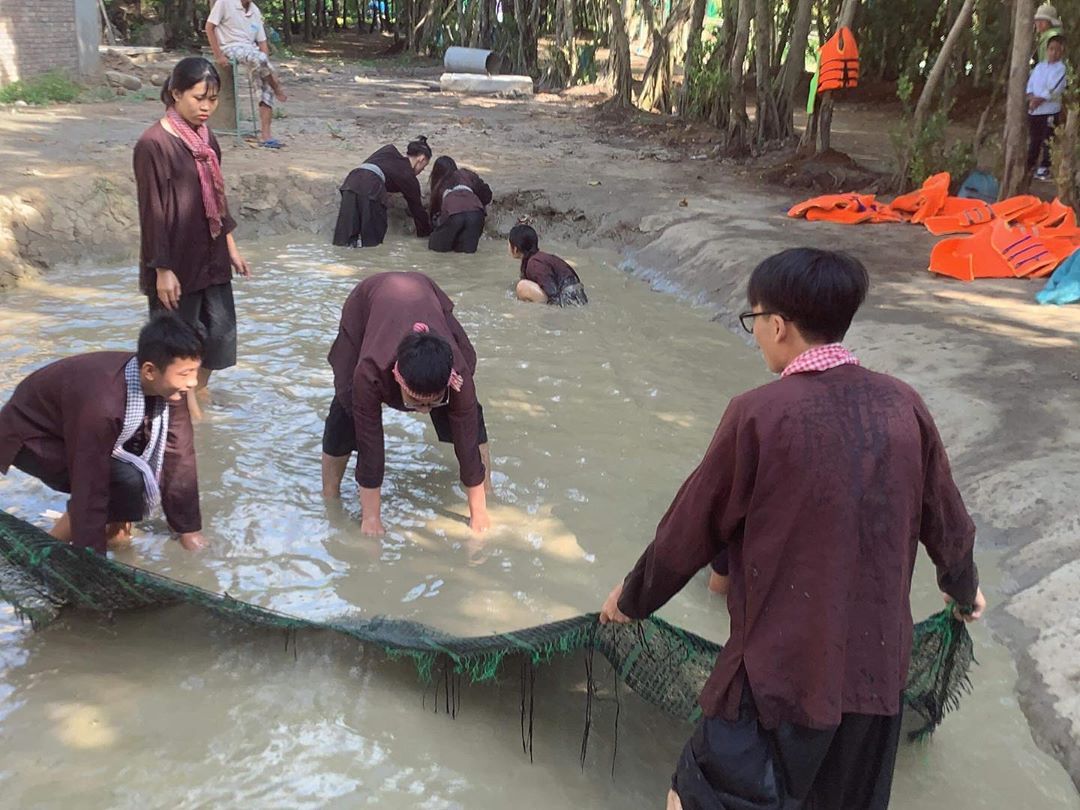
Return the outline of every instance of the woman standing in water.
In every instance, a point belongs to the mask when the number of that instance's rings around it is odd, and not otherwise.
[[[199,399],[208,398],[207,385],[210,373],[236,364],[236,319],[230,275],[250,276],[249,266],[239,253],[232,235],[236,224],[229,214],[220,164],[221,150],[206,122],[217,106],[220,78],[213,64],[200,57],[187,57],[178,63],[160,93],[167,113],[142,134],[133,151],[141,233],[140,290],[148,296],[150,312],[162,309],[176,311],[186,322],[203,331],[203,356],[196,389],[188,392],[189,409],[195,419],[201,415]]]
[[[348,175],[340,188],[341,202],[332,244],[339,246],[368,247],[382,245],[388,226],[388,194],[398,192],[403,195],[413,218],[417,237],[427,237],[431,232],[429,217],[423,205],[421,189],[417,176],[423,172],[432,157],[432,151],[424,135],[408,144],[405,156],[393,144],[382,147]]]
[[[452,252],[475,253],[482,235],[486,219],[486,207],[493,198],[491,189],[475,171],[459,167],[450,156],[442,156],[435,161],[431,172],[429,210],[431,222],[434,229],[429,239],[429,249],[438,252]]]
[[[516,287],[516,295],[522,301],[553,304],[558,306],[583,305],[589,302],[584,287],[574,269],[560,257],[540,251],[538,245],[538,235],[532,227],[520,222],[509,233],[509,251],[512,258],[520,260],[520,278]]]

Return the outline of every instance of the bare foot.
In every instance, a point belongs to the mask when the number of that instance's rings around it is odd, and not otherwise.
[[[106,529],[106,543],[108,549],[115,550],[119,550],[128,548],[132,545],[133,535],[131,522],[109,523]]]
[[[50,535],[59,541],[69,543],[72,541],[72,532],[70,518],[66,511],[56,520],[49,532]]]
[[[179,539],[180,545],[187,551],[198,551],[203,549],[208,545],[201,532],[192,532],[179,535]]]

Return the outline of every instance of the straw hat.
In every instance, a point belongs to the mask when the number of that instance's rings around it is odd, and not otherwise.
[[[1034,20],[1044,20],[1050,22],[1051,26],[1056,27],[1062,27],[1062,22],[1058,15],[1056,7],[1050,3],[1043,3],[1037,10],[1034,16]]]

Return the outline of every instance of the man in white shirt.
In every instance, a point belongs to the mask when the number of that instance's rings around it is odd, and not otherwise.
[[[287,97],[269,60],[269,49],[260,9],[250,0],[215,0],[207,21],[205,30],[216,60],[223,68],[232,60],[239,64],[247,65],[258,78],[261,84],[260,105],[261,145],[268,148],[280,148],[283,144],[271,137],[271,125],[274,100],[285,102]]]
[[[1050,158],[1048,142],[1056,125],[1058,115],[1061,111],[1061,98],[1066,84],[1066,66],[1062,60],[1064,49],[1064,38],[1056,35],[1047,42],[1046,61],[1040,61],[1031,72],[1026,89],[1029,119],[1030,138],[1027,164],[1029,170],[1035,169],[1035,179],[1048,179],[1050,175]]]

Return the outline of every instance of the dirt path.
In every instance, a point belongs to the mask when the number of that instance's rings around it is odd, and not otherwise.
[[[437,92],[438,68],[330,60],[318,64],[300,59],[282,62],[290,99],[274,128],[289,148],[275,153],[223,138],[225,170],[241,245],[266,233],[331,230],[340,179],[378,146],[426,133],[438,153],[449,153],[489,178],[497,196],[488,228],[504,234],[519,215],[528,214],[550,235],[625,251],[627,269],[715,311],[721,324],[732,329],[746,277],[757,261],[783,247],[805,245],[848,249],[867,263],[875,283],[850,342],[870,367],[900,375],[923,393],[938,419],[962,487],[979,526],[979,543],[1000,550],[1005,581],[992,598],[991,627],[1014,651],[1020,676],[1016,687],[1037,741],[1061,760],[1080,785],[1080,618],[1074,591],[1080,576],[1080,539],[1075,494],[1079,488],[1080,308],[1046,309],[1033,304],[1036,282],[987,282],[966,286],[933,278],[924,271],[932,239],[919,228],[896,225],[847,228],[788,220],[783,214],[798,196],[765,189],[747,169],[708,158],[708,139],[673,147],[624,137],[590,108],[588,98],[542,96],[526,101],[450,97]],[[0,285],[21,275],[84,259],[131,261],[137,248],[130,146],[161,111],[159,102],[129,97],[105,104],[0,111]],[[859,133],[855,153],[866,158],[890,148],[882,119],[840,113],[834,145],[845,150],[844,133]]]

